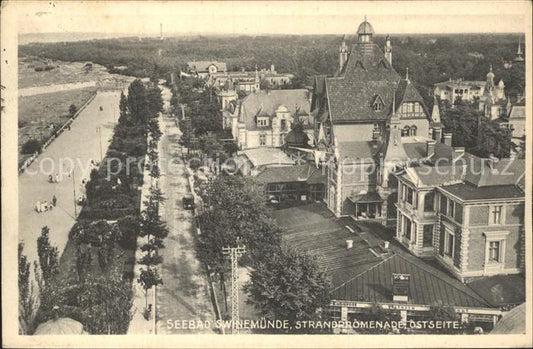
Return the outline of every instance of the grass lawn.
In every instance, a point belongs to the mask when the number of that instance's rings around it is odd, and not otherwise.
[[[61,127],[69,119],[69,108],[71,104],[75,104],[78,108],[85,104],[96,92],[96,87],[82,89],[43,94],[36,95],[32,96],[20,97],[18,101],[19,105],[18,123],[19,127],[18,138],[19,154],[23,144],[30,139],[46,139],[50,136],[52,131],[48,126],[52,124],[57,128]]]
[[[98,79],[108,74],[106,68],[97,64],[93,64],[93,69],[86,73],[83,68],[86,62],[73,62],[51,61],[50,64],[55,67],[53,70],[36,72],[35,67],[45,66],[44,60],[27,57],[21,57],[19,61],[18,88],[24,88],[48,85],[71,83],[93,81]]]

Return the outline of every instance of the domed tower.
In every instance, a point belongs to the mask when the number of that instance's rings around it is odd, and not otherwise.
[[[372,36],[374,33],[374,31],[372,26],[367,20],[365,15],[365,19],[359,26],[357,32],[358,38],[358,42],[361,43],[372,43]]]

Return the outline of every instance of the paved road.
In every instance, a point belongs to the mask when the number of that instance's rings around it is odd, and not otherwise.
[[[184,194],[189,191],[186,177],[184,175],[184,166],[180,164],[175,164],[167,166],[166,162],[161,164],[162,174],[160,178],[160,186],[167,199],[161,210],[162,217],[169,229],[169,234],[164,243],[166,247],[159,252],[163,255],[163,261],[160,270],[164,284],[157,289],[157,297],[158,334],[171,334],[212,333],[211,329],[177,329],[172,326],[168,326],[168,320],[183,320],[204,321],[209,320],[213,324],[215,318],[209,293],[205,274],[196,256],[192,231],[193,227],[192,222],[193,217],[190,211],[183,210],[181,201]],[[164,134],[159,145],[160,159],[176,158],[181,152],[177,143],[180,132],[173,119],[165,115],[160,126]],[[170,91],[163,89],[163,96],[167,108],[170,97]]]
[[[115,121],[118,117],[118,105],[120,97],[120,92],[100,92],[95,98],[80,114],[73,122],[70,131],[63,132],[18,178],[19,190],[19,241],[23,241],[25,245],[24,250],[30,261],[38,259],[36,251],[36,242],[42,227],[46,225],[50,228],[50,237],[52,244],[58,246],[62,253],[68,239],[68,233],[75,221],[74,206],[73,179],[75,183],[76,194],[78,197],[81,189],[81,179],[88,176],[90,160],[100,161],[100,143],[102,155],[105,155],[112,134]],[[54,194],[57,199],[57,206],[51,211],[40,213],[35,212],[35,205],[36,201],[52,200]],[[54,165],[53,175],[59,172],[59,168],[61,161],[64,165],[65,171],[59,183],[48,183],[48,174]],[[73,168],[74,172],[70,179],[66,173]],[[70,159],[74,165],[70,168]],[[97,130],[98,126],[100,131],[100,136]],[[103,110],[98,110],[101,105]]]

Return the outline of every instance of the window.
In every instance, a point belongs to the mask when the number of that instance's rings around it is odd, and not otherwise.
[[[405,237],[410,240],[411,236],[411,220],[408,218],[404,216],[404,227],[403,232]]]
[[[283,145],[285,141],[285,134],[280,134],[280,145]]]
[[[447,214],[448,217],[454,218],[455,212],[455,202],[452,200],[448,199]]]
[[[492,207],[491,218],[491,224],[497,225],[502,224],[502,206],[494,206]]]
[[[413,190],[411,188],[407,187],[406,188],[407,190],[406,195],[406,199],[405,201],[412,205],[413,203]]]
[[[453,257],[454,249],[454,235],[451,230],[446,229],[445,231],[444,248],[444,254],[450,257]]]
[[[424,225],[423,228],[423,247],[429,247],[433,245],[433,225]]]
[[[416,113],[420,113],[421,111],[421,105],[419,103],[415,103],[414,106],[414,112]]]
[[[493,262],[498,263],[501,261],[500,254],[500,246],[501,242],[499,241],[493,241],[489,242],[489,262]]]
[[[263,127],[268,126],[268,119],[266,118],[260,118],[257,120],[257,124],[259,127]]]
[[[285,119],[281,119],[280,123],[281,127],[282,131],[283,130],[287,129],[287,121]]]
[[[265,134],[261,134],[259,137],[259,140],[260,146],[266,146],[266,136]]]
[[[410,128],[409,126],[405,126],[401,131],[401,135],[402,137],[406,137],[409,136],[410,132]]]
[[[432,192],[427,192],[424,198],[424,212],[430,212],[434,210],[434,193]]]
[[[411,125],[410,132],[410,136],[416,136],[417,132],[417,128],[414,124],[412,127]]]

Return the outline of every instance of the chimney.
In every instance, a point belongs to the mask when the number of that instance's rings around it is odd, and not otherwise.
[[[426,146],[427,144],[426,155],[428,157],[433,156],[435,152],[435,147],[436,141],[434,140],[428,140]]]
[[[452,133],[445,133],[443,134],[444,144],[445,144],[449,146],[453,145],[452,144]]]
[[[270,71],[271,69],[271,73],[275,73],[275,68],[274,64],[271,64]]]
[[[434,127],[433,130],[433,136],[434,140],[438,143],[442,143],[442,129],[439,127]]]
[[[453,160],[454,160],[461,156],[465,153],[465,148],[463,147],[454,147],[452,151],[452,156]]]
[[[353,246],[353,240],[346,240],[346,243],[347,249],[351,249]]]

